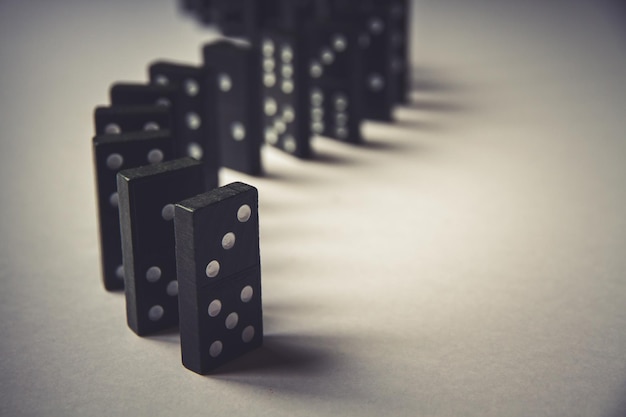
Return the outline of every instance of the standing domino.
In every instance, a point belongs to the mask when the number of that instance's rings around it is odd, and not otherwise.
[[[213,83],[207,82],[204,68],[195,66],[163,61],[158,61],[151,64],[148,69],[151,84],[156,85],[172,86],[177,89],[177,96],[174,103],[175,111],[174,120],[178,122],[179,130],[177,149],[177,156],[197,156],[204,161],[205,179],[208,186],[217,187],[217,173],[220,165],[217,140],[217,128],[213,110],[213,102],[215,95],[215,88]]]
[[[202,169],[202,163],[192,158],[185,158],[122,171],[117,176],[125,285],[127,319],[129,327],[139,335],[145,335],[174,326],[178,323],[178,284],[176,272],[174,229],[173,219],[175,203],[205,191]]]
[[[204,374],[229,361],[261,345],[263,336],[262,320],[258,209],[258,193],[254,187],[241,183],[232,183],[176,204],[175,225],[177,274],[179,282],[179,301],[182,360],[185,367],[197,373]]]
[[[332,3],[332,10],[336,18],[351,20],[357,26],[359,34],[358,42],[364,56],[364,75],[362,85],[362,94],[364,106],[364,117],[371,120],[392,121],[392,110],[397,100],[396,87],[392,65],[394,50],[392,46],[392,27],[394,22],[391,9],[388,0],[337,0]]]
[[[222,166],[252,175],[262,175],[261,146],[262,142],[259,88],[259,75],[254,63],[254,50],[248,45],[242,45],[225,39],[205,45],[202,50],[205,73],[210,86],[216,91],[213,98],[211,107],[217,126],[217,140],[220,151],[220,161]]]
[[[93,150],[96,181],[100,243],[102,277],[104,285],[107,290],[119,290],[124,288],[124,269],[122,263],[122,255],[118,203],[119,199],[117,189],[116,176],[119,170],[157,163],[174,157],[173,141],[169,131],[153,131],[98,135],[93,138]]]
[[[202,88],[201,69],[195,69],[195,75],[189,75],[187,81],[170,85],[169,78],[155,74],[153,79],[155,84],[150,85],[127,83],[117,83],[112,85],[110,89],[110,97],[112,105],[144,105],[148,104],[166,107],[170,112],[172,120],[172,131],[176,148],[176,157],[190,156],[198,160],[205,161],[204,168],[205,181],[208,188],[218,187],[218,171],[219,167],[217,142],[212,134],[211,125],[208,119],[209,111],[206,105],[209,95],[208,89]],[[194,72],[192,68],[183,68],[183,72]]]
[[[310,78],[310,94],[311,128],[313,133],[352,143],[362,142],[360,127],[364,115],[363,82],[364,52],[358,45],[358,31],[356,26],[348,20],[331,19],[314,21],[309,24],[308,35],[309,66],[308,71]]]
[[[97,107],[94,111],[94,124],[96,135],[109,134],[117,134],[127,132],[154,131],[164,129],[170,129],[171,125],[171,119],[169,111],[163,107],[153,106],[115,106],[111,107]]]
[[[303,34],[294,30],[285,30],[265,27],[260,38],[258,67],[262,73],[261,87],[262,91],[262,108],[265,142],[281,150],[300,158],[308,158],[312,156],[312,150],[310,144],[311,130],[310,126],[308,74],[306,42]]]

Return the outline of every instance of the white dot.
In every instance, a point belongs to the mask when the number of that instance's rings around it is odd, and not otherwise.
[[[281,50],[281,57],[282,61],[286,63],[290,63],[292,61],[293,57],[293,53],[292,48],[288,45],[284,45]]]
[[[266,58],[264,59],[263,60],[263,67],[264,71],[268,72],[272,72],[273,71],[275,67],[275,63],[274,59],[270,58]]]
[[[266,127],[265,130],[265,140],[272,145],[277,143],[278,141],[278,136],[276,132],[273,127]]]
[[[150,308],[148,312],[148,316],[151,321],[157,321],[163,317],[164,311],[163,307],[159,305],[155,305]]]
[[[376,35],[377,35],[383,32],[384,28],[384,24],[382,20],[379,18],[375,17],[370,20],[369,24],[369,28],[370,32]]]
[[[380,75],[376,74],[371,74],[368,79],[368,85],[371,91],[379,91],[383,89],[384,85],[384,80]]]
[[[231,134],[234,140],[240,141],[244,139],[246,134],[245,126],[240,122],[235,122],[231,124]]]
[[[221,91],[226,92],[230,91],[232,87],[232,81],[229,75],[225,73],[220,73],[218,76],[218,86]]]
[[[341,52],[345,50],[347,46],[347,41],[345,37],[341,34],[337,34],[333,36],[332,41],[333,48],[338,52]]]
[[[284,78],[291,78],[293,75],[293,66],[290,64],[283,64],[281,68],[281,73]]]
[[[348,118],[346,114],[344,113],[336,113],[335,116],[335,121],[337,125],[341,126],[345,126],[347,123]]]
[[[161,269],[157,266],[151,266],[146,272],[146,278],[148,282],[153,283],[157,282],[161,277],[162,273]]]
[[[125,275],[123,265],[119,265],[116,269],[115,274],[118,279],[123,280]]]
[[[293,136],[291,135],[286,135],[284,139],[284,148],[287,152],[292,153],[294,153],[297,149],[297,144]]]
[[[314,133],[321,134],[324,130],[324,124],[321,122],[314,122],[311,127]]]
[[[266,85],[264,86],[269,88],[274,86],[276,82],[276,78],[274,74],[272,73],[267,73],[263,75],[263,84]]]
[[[175,209],[173,204],[166,204],[162,209],[161,214],[162,218],[167,221],[173,220],[174,216]]]
[[[274,121],[274,129],[280,134],[284,133],[286,130],[286,125],[282,120],[278,120],[278,119]]]
[[[251,211],[252,213],[250,206],[246,204],[245,204],[241,206],[240,206],[237,212],[237,217],[238,221],[243,223],[248,221],[249,220],[251,216]]]
[[[236,327],[238,323],[238,313],[234,312],[228,315],[225,320],[225,327],[228,329],[232,329]]]
[[[220,355],[222,351],[223,346],[221,341],[218,340],[213,342],[210,346],[209,351],[210,356],[214,358]]]
[[[188,96],[196,96],[199,92],[199,86],[197,81],[193,79],[190,78],[185,81],[185,91]]]
[[[311,103],[315,106],[319,106],[322,104],[323,100],[323,94],[321,90],[317,89],[313,89],[311,93]]]
[[[222,241],[221,243],[223,248],[226,250],[232,249],[234,247],[236,239],[235,234],[232,232],[228,232],[223,236]]]
[[[335,132],[338,138],[343,139],[347,138],[348,134],[348,130],[346,128],[342,127],[337,127]]]
[[[274,44],[272,40],[268,39],[264,39],[262,43],[262,52],[264,56],[269,57],[273,55],[274,51]]]
[[[247,343],[251,341],[254,338],[255,330],[253,326],[248,326],[242,330],[242,338],[243,342]]]
[[[264,106],[264,111],[267,116],[272,116],[276,113],[277,109],[277,105],[276,101],[272,98],[269,97],[265,99]]]
[[[146,123],[143,128],[144,131],[155,131],[159,130],[160,126],[159,127],[158,123],[152,121]]]
[[[148,162],[152,164],[157,163],[163,161],[164,156],[163,152],[159,149],[153,149],[148,152],[147,157]]]
[[[117,192],[113,192],[109,197],[109,202],[112,207],[117,208],[118,208],[119,204],[119,196]]]
[[[289,105],[285,105],[283,108],[283,120],[288,123],[290,123],[294,121],[295,117],[295,112],[293,108]]]
[[[171,106],[171,102],[169,99],[165,98],[160,98],[155,101],[156,105],[162,107],[169,107]]]
[[[252,287],[249,285],[244,287],[241,291],[240,296],[241,301],[245,303],[249,302],[252,298],[254,292]]]
[[[118,124],[112,123],[110,123],[106,125],[104,131],[107,134],[117,134],[121,133],[121,128]]]
[[[281,90],[286,94],[290,94],[292,93],[294,89],[294,85],[292,81],[288,80],[283,80],[282,84],[281,85]]]
[[[176,280],[169,282],[166,288],[166,293],[171,296],[175,296],[178,295],[178,281]]]
[[[339,94],[335,96],[334,101],[335,109],[338,111],[342,112],[346,110],[348,106],[348,102],[347,97],[341,94]]]
[[[319,78],[323,73],[323,69],[321,65],[316,61],[315,61],[310,64],[310,69],[309,69],[311,77],[315,78]]]
[[[321,108],[312,108],[311,113],[312,120],[318,122],[322,121],[324,113],[323,109]]]
[[[324,48],[321,52],[321,62],[327,65],[331,64],[334,60],[335,56],[333,52],[328,48]]]
[[[360,46],[364,49],[369,47],[370,43],[370,39],[369,35],[365,34],[361,34],[363,35],[360,35],[358,41]]]
[[[191,112],[186,114],[186,119],[187,127],[192,130],[198,130],[201,125],[201,119],[199,115],[193,112]]]
[[[215,299],[209,304],[207,312],[210,317],[215,317],[221,312],[222,304],[220,300],[219,299]]]
[[[169,84],[169,80],[165,75],[161,74],[157,74],[155,77],[155,84],[162,85],[164,86]]]
[[[192,142],[188,144],[187,150],[188,156],[189,156],[197,160],[201,160],[203,156],[203,149],[199,144],[195,142]]]
[[[218,274],[220,269],[220,265],[218,261],[216,260],[212,260],[212,261],[208,263],[205,271],[207,276],[207,277],[212,278],[216,277]]]
[[[112,170],[116,170],[120,168],[122,165],[124,160],[122,156],[121,155],[117,153],[112,153],[114,154],[109,155],[106,160],[107,167]]]

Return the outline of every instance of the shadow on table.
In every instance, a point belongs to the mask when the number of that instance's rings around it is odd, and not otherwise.
[[[258,376],[274,376],[290,374],[296,374],[304,377],[324,374],[332,365],[333,361],[332,356],[327,350],[319,348],[320,339],[307,336],[270,334],[264,336],[264,341],[261,347],[221,367],[212,374],[212,376],[229,376],[240,374],[254,374]]]
[[[413,94],[410,103],[406,106],[410,109],[414,109],[422,111],[434,112],[443,113],[453,113],[462,112],[470,110],[470,108],[462,104],[456,102],[437,100],[420,98],[416,96],[419,94]]]
[[[411,75],[411,88],[408,94],[408,102],[403,107],[410,109],[415,109],[423,111],[442,113],[446,113],[461,112],[471,110],[470,106],[460,103],[455,97],[455,93],[468,89],[468,85],[464,85],[457,81],[452,81],[450,76],[443,71],[421,67],[414,69]]]
[[[144,339],[159,342],[180,345],[180,333],[179,326],[175,326],[143,337]]]
[[[423,67],[417,67],[412,69],[409,78],[411,91],[418,91],[432,93],[440,93],[457,91],[466,88],[462,84],[457,81],[452,81],[445,71],[439,69]]]

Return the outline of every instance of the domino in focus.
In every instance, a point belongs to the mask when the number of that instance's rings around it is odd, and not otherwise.
[[[261,345],[263,337],[261,294],[261,276],[259,247],[258,192],[254,187],[241,183],[233,183],[180,202],[176,205],[175,224],[177,273],[179,285],[180,333],[183,365],[194,372],[205,374],[225,363]]]
[[[151,165],[120,171],[117,176],[125,287],[127,318],[128,326],[139,335],[147,335],[174,326],[178,324],[178,284],[176,270],[174,227],[174,203],[206,191],[203,179],[202,163],[192,158],[188,157]]]

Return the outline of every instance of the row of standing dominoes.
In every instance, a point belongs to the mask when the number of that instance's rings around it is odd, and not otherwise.
[[[242,37],[252,40],[259,38],[264,30],[269,27],[283,27],[286,31],[297,32],[302,31],[304,22],[322,29],[334,23],[339,29],[356,33],[367,64],[366,84],[361,84],[362,89],[372,88],[377,91],[386,84],[391,88],[385,89],[396,103],[407,103],[408,44],[407,40],[409,28],[408,21],[410,14],[410,0],[178,0],[182,10],[194,16],[202,23],[215,26],[226,36]],[[374,107],[366,117],[383,118],[389,115],[383,109]]]
[[[206,373],[229,360],[261,345],[263,338],[258,230],[258,198],[256,188],[238,182],[217,189],[217,148],[206,108],[209,89],[202,69],[159,62],[150,67],[151,84],[113,84],[110,93],[112,106],[95,109],[96,135],[93,139],[99,215],[103,279],[107,290],[125,288],[127,321],[130,328],[139,335],[147,335],[179,324],[183,365],[197,373]]]
[[[100,203],[100,207],[119,216],[119,222],[101,230],[102,236],[120,236],[116,246],[121,246],[123,265],[117,272],[124,277],[127,320],[129,327],[139,335],[148,335],[179,324],[182,360],[185,367],[201,374],[207,373],[226,362],[261,345],[263,338],[257,190],[253,186],[238,182],[206,192],[202,162],[189,157],[165,160],[167,153],[173,154],[171,137],[167,131],[132,134],[113,134],[96,136],[95,158],[98,171],[113,171],[127,161],[131,163],[142,158],[151,164],[120,170],[116,175],[116,197]],[[113,221],[101,211],[101,217]],[[100,175],[100,185],[106,184]]]
[[[357,9],[339,8],[331,14],[326,7],[312,19],[306,18],[301,5],[285,1],[289,24],[266,24],[255,28],[249,44],[224,40],[204,45],[202,67],[159,61],[148,66],[149,83],[115,83],[110,90],[111,105],[95,109],[94,151],[100,228],[102,275],[107,290],[125,289],[128,325],[141,336],[180,324],[183,365],[201,374],[262,344],[262,326],[257,189],[239,182],[217,189],[220,165],[254,175],[262,174],[260,150],[264,142],[303,159],[311,156],[310,138],[315,133],[354,143],[361,142],[360,123],[363,118],[389,120],[393,103],[401,101],[394,87],[390,54],[392,17],[398,15],[397,7],[377,5]]]
[[[287,152],[303,158],[311,157],[310,135],[320,135],[353,143],[362,142],[360,126],[363,119],[391,121],[393,105],[407,103],[408,19],[410,3],[406,0],[184,0],[183,9],[194,13],[201,21],[216,25],[226,35],[246,38],[258,50],[257,57],[261,64],[261,76],[263,115],[263,140]]]

